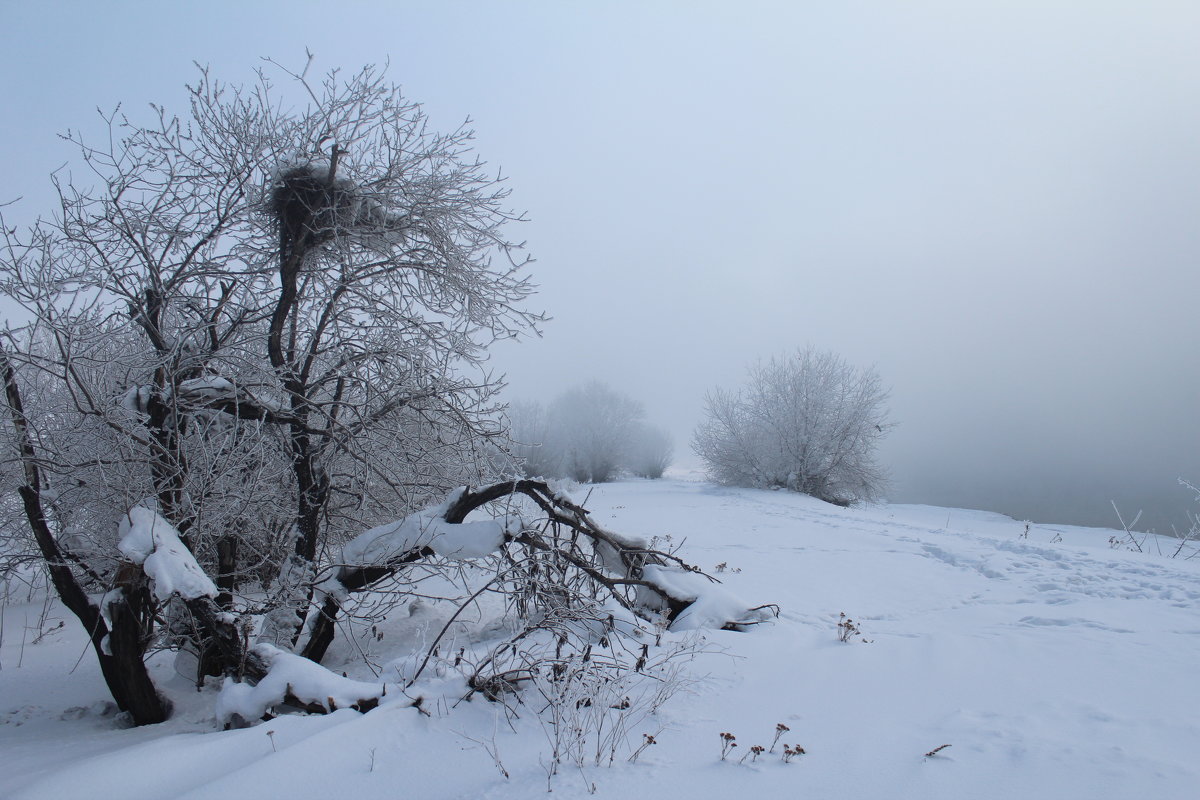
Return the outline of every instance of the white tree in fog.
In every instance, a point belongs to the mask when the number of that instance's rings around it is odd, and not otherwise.
[[[511,451],[523,473],[530,477],[562,477],[562,463],[561,452],[555,440],[555,436],[550,417],[544,405],[538,401],[522,400],[510,403],[507,411],[510,436],[512,440]]]
[[[583,482],[607,482],[626,471],[642,477],[659,478],[670,463],[673,455],[669,433],[641,421],[644,413],[641,403],[597,381],[565,391],[546,407],[535,401],[513,403],[508,410],[514,454],[525,476],[568,478]]]
[[[735,393],[716,388],[706,396],[706,416],[693,437],[693,448],[705,463],[712,478],[728,485],[787,488],[842,505],[858,500],[876,499],[886,484],[886,476],[875,457],[876,446],[890,428],[885,403],[889,395],[875,370],[854,368],[835,354],[809,348],[751,366],[746,384]]]
[[[564,393],[551,404],[549,411],[563,459],[563,468],[568,476],[578,481],[598,483],[612,480],[623,465],[626,454],[644,414],[641,404],[598,381],[594,381]]]
[[[671,435],[665,430],[656,426],[643,423],[635,426],[625,458],[625,466],[636,476],[654,479],[660,478],[672,462],[674,451]]]

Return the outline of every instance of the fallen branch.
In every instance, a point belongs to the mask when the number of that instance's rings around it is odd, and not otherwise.
[[[415,562],[439,555],[447,557],[476,557],[500,551],[506,544],[543,553],[564,568],[572,568],[597,590],[644,619],[661,621],[670,627],[713,627],[740,631],[778,615],[778,607],[771,604],[750,607],[713,588],[719,581],[670,553],[650,548],[645,541],[606,530],[594,521],[588,511],[540,480],[518,480],[499,483],[473,491],[466,487],[456,491],[442,504],[395,523],[365,532],[343,548],[342,564],[320,583],[326,594],[314,618],[302,655],[319,662],[333,638],[335,623],[346,597],[393,576]],[[491,503],[519,496],[530,499],[541,512],[550,535],[528,524],[510,510],[494,523],[466,523],[467,515]],[[466,525],[481,526],[475,531],[468,531]]]

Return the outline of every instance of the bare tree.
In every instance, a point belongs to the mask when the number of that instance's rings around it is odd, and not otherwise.
[[[470,154],[471,131],[429,132],[422,111],[371,67],[345,78],[335,72],[318,82],[288,71],[282,93],[263,71],[255,87],[226,87],[202,71],[183,119],[157,108],[149,125],[108,115],[109,134],[97,146],[72,133],[87,182],[73,175],[56,177],[61,209],[23,233],[3,224],[0,291],[26,308],[33,322],[8,336],[4,383],[26,488],[38,496],[23,508],[48,562],[61,578],[73,573],[79,588],[121,588],[122,602],[143,625],[130,644],[138,661],[153,638],[155,611],[143,584],[122,586],[119,575],[131,574],[117,550],[117,521],[134,506],[149,504],[178,532],[184,545],[213,569],[227,606],[240,579],[266,578],[277,586],[267,635],[290,646],[301,633],[321,552],[376,522],[420,507],[456,485],[492,476],[502,460],[494,382],[482,368],[487,344],[532,330],[541,317],[521,307],[531,291],[520,246],[503,234],[517,215],[507,209],[504,182]],[[21,403],[22,385],[43,404]],[[148,709],[139,722],[163,716],[163,709]]]
[[[85,626],[114,699],[139,725],[163,720],[171,709],[144,667],[150,647],[197,648],[203,665],[229,678],[221,696],[229,718],[253,719],[284,703],[312,711],[373,707],[387,690],[366,691],[318,666],[341,618],[363,606],[355,599],[387,587],[392,598],[412,593],[417,568],[461,589],[459,611],[494,591],[505,597],[517,634],[454,660],[474,691],[495,699],[568,661],[591,668],[636,674],[652,661],[647,638],[670,624],[743,628],[767,617],[766,607],[699,621],[704,610],[732,605],[696,603],[714,583],[677,557],[601,528],[578,506],[542,482],[504,480],[471,492],[510,461],[484,356],[492,340],[523,335],[542,319],[523,308],[531,289],[520,247],[503,233],[518,216],[507,210],[504,184],[471,155],[469,130],[432,134],[418,108],[371,67],[347,78],[282,72],[302,101],[284,100],[265,75],[251,88],[223,86],[202,71],[182,120],[157,109],[149,126],[110,116],[110,136],[98,147],[72,136],[93,186],[59,179],[60,211],[22,232],[0,223],[0,292],[24,306],[33,322],[0,335],[7,447],[1,523],[7,539],[21,521],[26,541],[2,552],[38,553],[59,596]],[[277,669],[306,680],[261,681]],[[445,657],[434,642],[421,664]],[[618,403],[615,423],[630,418],[630,407]],[[259,620],[263,633],[253,646],[247,638]]]
[[[753,365],[744,387],[734,394],[716,388],[706,397],[706,416],[693,437],[693,447],[715,480],[731,485],[787,488],[842,505],[877,498],[886,484],[885,473],[875,461],[875,448],[890,428],[885,405],[888,395],[874,369],[856,369],[834,354],[806,348],[791,356]]]
[[[661,478],[666,469],[671,465],[673,458],[673,445],[671,435],[662,428],[642,423],[636,426],[631,436],[624,462],[627,468],[637,476],[653,479]]]
[[[598,483],[611,481],[623,465],[637,427],[644,415],[641,404],[600,382],[595,381],[565,392],[552,403],[549,409],[554,440],[562,454],[563,468],[567,476],[579,481]]]
[[[535,401],[516,401],[509,404],[507,411],[510,435],[513,441],[512,452],[522,473],[527,477],[557,478],[563,476],[563,453],[550,417],[543,403]]]
[[[591,382],[563,393],[547,407],[535,401],[514,402],[509,408],[513,453],[522,472],[528,477],[566,477],[585,482],[606,482],[626,471],[642,477],[659,478],[670,464],[673,456],[671,437],[665,430],[644,423],[641,404],[599,382]]]

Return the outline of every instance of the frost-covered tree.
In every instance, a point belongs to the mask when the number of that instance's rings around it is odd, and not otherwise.
[[[557,398],[549,407],[553,436],[552,441],[561,453],[563,469],[568,477],[578,481],[598,483],[612,480],[624,464],[625,458],[644,413],[640,403],[613,390],[602,382],[594,381],[566,392]]]
[[[523,474],[528,477],[558,478],[563,476],[562,467],[562,454],[550,416],[545,406],[538,401],[523,400],[510,403],[507,410],[512,453]]]
[[[507,480],[471,491],[511,462],[485,361],[487,345],[532,331],[542,317],[524,308],[531,290],[521,249],[505,232],[514,220],[502,181],[471,154],[471,132],[432,133],[421,110],[372,67],[345,78],[335,71],[319,82],[285,70],[283,91],[262,74],[252,87],[224,86],[202,71],[182,118],[157,108],[147,124],[113,114],[98,145],[72,133],[82,177],[58,179],[59,209],[22,232],[0,220],[0,293],[23,306],[30,323],[0,332],[5,457],[0,557],[38,555],[60,598],[86,628],[113,697],[138,725],[161,721],[171,709],[144,666],[149,648],[193,649],[212,674],[226,674],[222,718],[256,719],[279,703],[314,711],[374,707],[388,691],[342,680],[318,666],[348,608],[378,610],[434,581],[465,608],[489,591],[505,599],[516,634],[438,668],[462,671],[472,690],[494,696],[545,674],[544,661],[572,654],[584,671],[636,672],[646,661],[590,659],[595,632],[619,623],[610,636],[635,636],[680,617],[707,591],[706,581],[678,558],[603,530],[580,508],[542,482]],[[742,608],[717,624],[752,624],[762,613]],[[357,603],[383,582],[390,591]],[[466,523],[473,511],[498,518]],[[439,658],[435,641],[423,661]]]
[[[182,118],[158,108],[146,123],[113,114],[98,145],[71,133],[80,157],[75,170],[56,180],[61,209],[22,233],[5,224],[0,289],[33,319],[6,342],[10,416],[23,429],[38,476],[43,519],[84,582],[112,587],[124,563],[116,548],[117,520],[138,504],[151,507],[179,532],[184,546],[211,567],[225,595],[250,576],[270,579],[277,613],[269,615],[267,634],[290,647],[307,615],[320,553],[374,523],[417,509],[454,486],[494,476],[502,430],[495,420],[497,386],[480,367],[488,344],[530,331],[541,317],[522,308],[531,291],[520,247],[504,231],[518,216],[507,208],[504,183],[471,153],[471,131],[431,132],[421,109],[371,67],[345,78],[335,72],[318,82],[285,71],[283,92],[263,73],[254,87],[227,86],[201,72]],[[19,414],[13,407],[22,385],[30,399]]]
[[[706,416],[693,437],[693,448],[715,480],[729,485],[786,488],[839,504],[877,498],[886,484],[886,474],[876,461],[876,447],[890,428],[885,403],[889,395],[875,370],[854,368],[835,354],[809,348],[751,366],[746,384],[736,392],[715,389],[706,396]]]
[[[654,479],[661,478],[666,469],[671,465],[673,457],[673,444],[671,435],[664,429],[643,423],[635,426],[624,460],[625,467],[636,476]]]
[[[640,403],[600,382],[592,382],[566,391],[547,406],[535,401],[514,402],[509,408],[514,455],[525,476],[564,478],[593,483],[610,481],[624,472],[657,479],[670,464],[673,454],[670,434],[643,421],[644,412]]]

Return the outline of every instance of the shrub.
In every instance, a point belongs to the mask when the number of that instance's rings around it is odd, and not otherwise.
[[[673,456],[673,444],[669,433],[658,427],[642,424],[635,428],[625,459],[625,466],[635,475],[646,478],[655,479],[661,478],[666,468],[670,466]]]
[[[673,456],[671,438],[665,430],[643,423],[643,405],[597,381],[566,391],[546,407],[537,402],[513,403],[509,409],[510,435],[513,441],[511,450],[526,477],[570,478],[582,482],[600,483],[612,480],[625,470],[641,477],[660,478]]]
[[[875,448],[890,428],[885,407],[888,394],[874,369],[857,369],[832,353],[805,348],[792,355],[752,366],[745,386],[734,394],[717,388],[706,396],[706,416],[693,437],[693,448],[716,481],[731,485],[766,488],[787,488],[844,506],[856,500],[875,500],[886,485],[886,476],[875,460]]]

